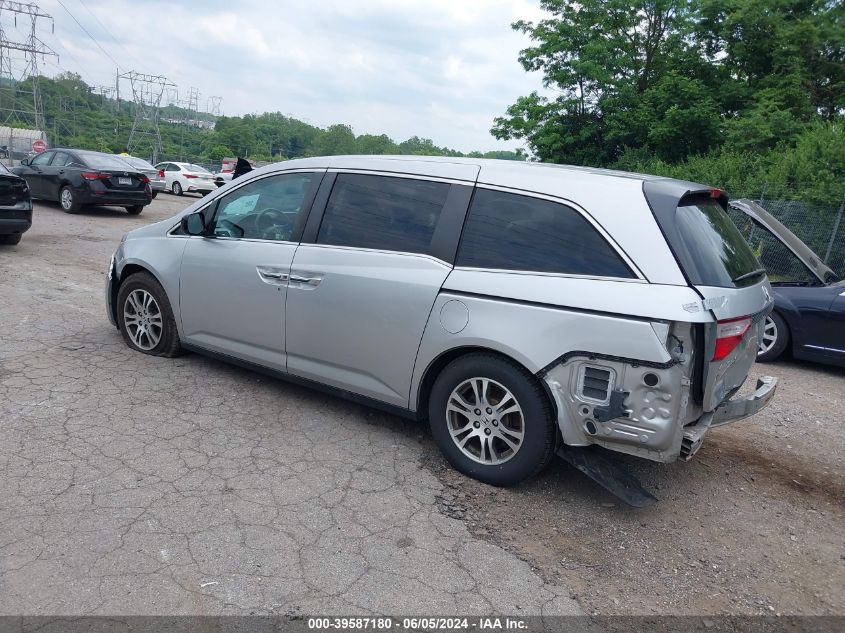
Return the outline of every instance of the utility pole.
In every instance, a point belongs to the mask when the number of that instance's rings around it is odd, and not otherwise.
[[[49,56],[58,58],[57,54],[37,36],[39,20],[48,20],[54,33],[53,18],[34,3],[24,3],[0,0],[0,124],[10,127],[14,124],[30,127],[43,133],[45,125],[42,105],[38,85],[38,56],[44,57]],[[18,16],[29,19],[28,36],[22,41],[10,38],[7,33],[8,28],[18,28]],[[23,69],[16,69],[13,57],[13,52],[23,53]],[[13,144],[12,134],[10,130],[7,148],[11,159]]]
[[[133,97],[134,107],[134,120],[127,144],[127,148],[131,154],[136,148],[149,153],[152,163],[156,163],[162,148],[159,124],[159,116],[163,95],[168,88],[176,86],[165,77],[158,75],[151,75],[130,71],[118,75],[117,87],[118,91],[121,78],[129,81]]]

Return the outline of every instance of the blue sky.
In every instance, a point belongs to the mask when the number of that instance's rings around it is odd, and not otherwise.
[[[415,134],[460,150],[514,148],[519,143],[497,141],[488,133],[493,119],[519,96],[541,88],[541,76],[525,73],[515,58],[529,40],[509,27],[515,19],[541,19],[542,13],[535,0],[328,0],[271,2],[256,0],[158,2],[154,0],[39,0],[38,4],[55,18],[55,34],[46,23],[39,36],[61,56],[41,65],[48,75],[64,70],[78,71],[89,84],[114,84],[115,60],[122,70],[166,75],[185,95],[192,86],[200,90],[200,107],[206,107],[209,95],[222,95],[225,115],[277,110],[322,126],[334,123],[350,123],[357,133],[385,133],[400,141]],[[71,12],[104,48],[105,54],[73,20]]]

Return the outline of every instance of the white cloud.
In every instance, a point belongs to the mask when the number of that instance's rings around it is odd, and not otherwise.
[[[123,69],[165,75],[185,93],[193,86],[199,89],[201,107],[210,95],[221,95],[227,115],[277,110],[320,125],[348,123],[359,133],[386,133],[400,141],[415,134],[461,150],[514,147],[518,144],[498,142],[488,133],[494,117],[500,115],[516,98],[540,87],[540,76],[526,74],[517,62],[517,52],[528,44],[527,38],[509,28],[513,20],[542,18],[538,2],[531,0],[328,0],[276,3],[260,0],[189,2],[174,3],[155,0],[61,0]],[[61,53],[61,67],[80,73],[90,84],[114,83],[115,65],[80,29],[57,0],[41,0],[40,5],[56,18],[56,34],[42,33],[42,38]]]

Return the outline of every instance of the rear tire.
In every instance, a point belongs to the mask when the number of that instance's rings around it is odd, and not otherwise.
[[[131,275],[122,283],[118,292],[117,307],[118,326],[125,343],[132,349],[146,354],[171,358],[181,354],[182,350],[175,321],[170,303],[164,290],[155,278],[143,271]]]
[[[60,190],[59,203],[65,213],[75,213],[79,211],[81,207],[77,200],[77,198],[71,187],[65,186]]]
[[[182,187],[179,182],[173,182],[172,187],[172,193],[178,196],[182,196],[183,195],[183,191]]]
[[[159,191],[155,190],[151,192],[151,196],[153,200],[154,199],[157,197]]]
[[[143,205],[132,205],[134,206],[129,206],[125,207],[126,211],[131,215],[139,215],[143,210]]]
[[[23,234],[8,234],[4,235],[0,235],[0,245],[14,245],[18,244],[21,240]]]
[[[485,353],[474,353],[456,359],[441,372],[434,383],[429,400],[429,421],[434,439],[445,456],[454,468],[466,475],[496,486],[514,485],[539,473],[553,457],[556,433],[553,408],[539,381],[522,367],[499,356]]]
[[[785,321],[778,313],[773,311],[765,318],[764,325],[764,331],[760,341],[756,360],[759,362],[769,362],[777,360],[783,353],[789,344],[790,340],[790,332],[788,326]]]

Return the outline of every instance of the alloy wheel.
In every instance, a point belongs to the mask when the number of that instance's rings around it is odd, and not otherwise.
[[[153,296],[148,291],[141,289],[136,289],[128,295],[124,305],[124,326],[132,342],[139,348],[146,351],[152,350],[157,346],[161,339],[163,328],[163,319],[161,311]]]
[[[778,330],[776,322],[769,316],[766,316],[764,323],[763,332],[758,344],[758,355],[760,355],[768,352],[776,345],[778,338]]]
[[[463,382],[454,389],[448,399],[446,409],[448,431],[454,443],[463,454],[476,462],[486,465],[496,465],[505,463],[514,457],[523,444],[525,427],[523,411],[514,395],[502,384],[489,378],[475,377]]]
[[[73,196],[71,192],[68,188],[63,188],[60,194],[60,204],[64,210],[68,210],[72,208],[73,202]]]

